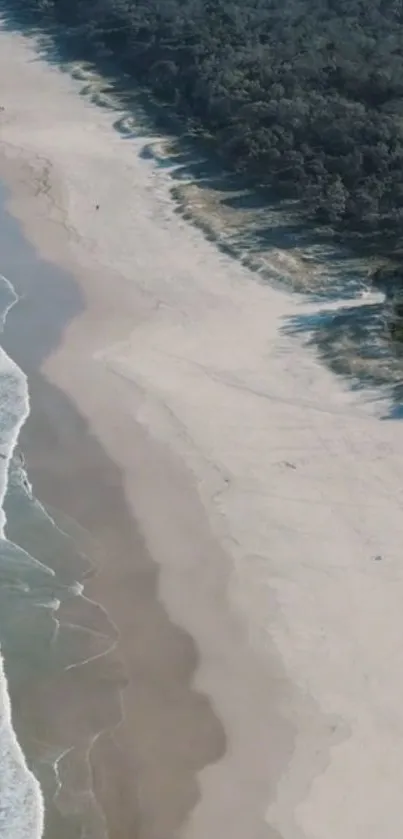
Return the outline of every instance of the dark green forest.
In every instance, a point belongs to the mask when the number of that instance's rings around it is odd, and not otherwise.
[[[307,217],[330,226],[361,242],[378,242],[384,253],[401,256],[403,246],[403,0],[26,0],[42,20],[74,29],[79,38],[107,51],[123,70],[167,103],[195,131],[207,138],[224,165],[247,176],[252,184],[276,190],[277,195],[295,199]]]

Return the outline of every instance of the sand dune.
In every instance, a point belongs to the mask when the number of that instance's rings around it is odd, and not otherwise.
[[[226,753],[199,772],[200,799],[180,833],[185,839],[282,837],[289,839],[371,839],[399,837],[403,774],[402,652],[403,426],[379,419],[386,406],[352,392],[321,365],[313,352],[282,331],[292,316],[309,306],[303,299],[271,288],[220,252],[174,212],[168,175],[139,155],[145,137],[124,139],[112,128],[117,116],[80,97],[81,82],[36,58],[35,42],[3,31],[0,35],[1,168],[13,187],[12,209],[42,254],[73,270],[88,303],[85,313],[68,327],[62,344],[45,365],[46,376],[72,397],[106,451],[124,471],[126,497],[152,556],[161,568],[160,595],[172,619],[192,635],[201,657],[195,683],[210,699],[227,736]],[[102,598],[102,573],[97,593]]]

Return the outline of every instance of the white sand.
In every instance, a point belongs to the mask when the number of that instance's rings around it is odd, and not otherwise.
[[[280,333],[288,318],[307,304],[259,283],[249,272],[221,254],[175,214],[170,201],[168,176],[137,155],[146,140],[125,140],[111,128],[117,114],[102,111],[78,94],[82,84],[36,58],[34,44],[17,35],[0,33],[0,103],[7,109],[0,117],[0,136],[3,153],[29,162],[39,178],[47,167],[53,196],[52,225],[32,213],[50,205],[38,199],[16,207],[33,239],[55,258],[55,240],[68,234],[70,260],[92,273],[89,306],[95,298],[94,273],[98,268],[116,287],[115,311],[100,284],[95,333],[85,335],[77,322],[67,332],[65,346],[46,366],[48,375],[72,393],[110,453],[114,442],[97,410],[96,385],[108,371],[116,374],[116,398],[125,393],[128,422],[140,422],[173,461],[185,464],[229,562],[224,568],[207,561],[194,543],[194,555],[177,553],[181,536],[189,546],[198,533],[188,509],[192,504],[182,493],[184,518],[170,518],[182,488],[162,485],[158,471],[144,487],[127,468],[127,492],[153,555],[163,567],[161,594],[173,617],[193,634],[203,657],[198,681],[209,693],[229,735],[228,755],[220,765],[206,768],[200,778],[202,797],[185,832],[188,839],[261,839],[273,826],[284,839],[397,839],[401,834],[401,793],[403,786],[403,578],[401,557],[403,541],[403,425],[380,421],[373,403],[350,393],[301,343]],[[264,695],[265,659],[273,666],[273,646],[284,665],[283,714],[296,731],[295,749],[275,792],[272,786],[270,736],[279,755],[283,744],[272,729]],[[94,394],[84,393],[84,371],[68,376],[62,363],[64,356],[93,371]],[[247,660],[261,662],[262,681],[251,682]],[[267,786],[266,829],[259,806]],[[230,652],[233,620],[238,632]],[[205,605],[210,607],[211,623],[207,625]]]

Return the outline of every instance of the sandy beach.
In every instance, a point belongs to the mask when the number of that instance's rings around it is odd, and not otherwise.
[[[38,707],[55,743],[72,745],[61,770],[60,806],[67,809],[84,786],[97,802],[88,835],[93,839],[354,839],[398,839],[403,777],[402,648],[403,426],[385,419],[389,406],[369,392],[353,392],[286,328],[295,316],[310,309],[307,300],[272,287],[226,256],[174,211],[168,174],[140,155],[145,136],[122,137],[114,128],[116,111],[102,109],[80,93],[84,83],[40,56],[35,41],[10,30],[0,32],[0,174],[10,189],[9,209],[40,256],[56,269],[33,281],[21,265],[17,289],[22,299],[14,314],[7,349],[28,374],[32,390],[32,412],[21,440],[37,498],[74,522],[86,536],[95,572],[85,583],[86,596],[101,607],[111,651],[30,694],[32,725]],[[48,839],[63,838],[48,827]]]

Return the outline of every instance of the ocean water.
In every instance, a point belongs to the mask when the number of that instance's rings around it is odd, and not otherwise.
[[[29,384],[25,374],[1,346],[1,335],[8,315],[18,298],[10,282],[0,274],[0,839],[74,839],[88,835],[80,810],[90,810],[89,803],[73,799],[71,808],[60,812],[57,805],[61,790],[59,771],[63,754],[73,750],[73,744],[57,741],[58,727],[52,719],[55,740],[49,742],[47,728],[34,708],[41,703],[41,682],[57,684],[64,672],[85,660],[89,634],[85,627],[69,624],[61,629],[58,616],[60,605],[84,597],[82,584],[76,580],[88,573],[88,563],[75,546],[71,533],[67,533],[34,496],[18,442],[21,429],[30,414]],[[112,642],[107,637],[103,647],[109,648]]]
[[[3,504],[7,489],[10,467],[20,431],[29,413],[29,402],[28,385],[25,375],[0,346],[0,645],[3,650],[3,635],[12,606],[17,594],[30,596],[33,573],[39,569],[35,559],[7,539],[7,525]],[[11,706],[3,658],[0,658],[0,836],[5,839],[36,839],[42,836],[44,820],[42,792],[38,781],[29,769],[13,729]],[[11,285],[6,278],[0,276],[0,329],[2,330],[8,313],[18,299]],[[42,573],[51,574],[50,570],[42,568]]]
[[[59,510],[44,506],[35,495],[35,482],[25,464],[23,441],[28,440],[41,468],[43,460],[34,443],[57,456],[57,441],[51,432],[47,443],[42,411],[54,422],[60,410],[64,422],[71,422],[74,435],[79,424],[74,409],[45,382],[38,371],[45,356],[56,346],[65,323],[80,310],[82,300],[70,278],[40,259],[4,208],[8,193],[0,183],[0,658],[0,839],[108,839],[105,818],[93,790],[92,749],[101,733],[115,727],[121,719],[120,691],[123,677],[116,648],[117,631],[102,606],[90,600],[83,584],[94,572],[101,547],[96,538]]]

